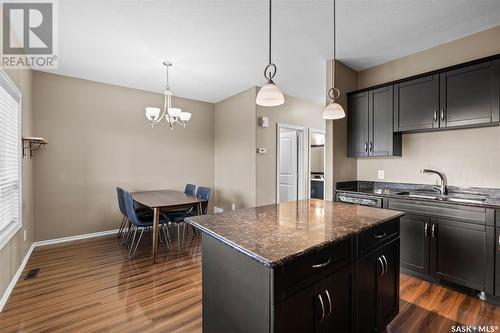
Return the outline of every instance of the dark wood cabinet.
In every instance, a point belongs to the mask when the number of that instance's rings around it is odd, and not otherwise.
[[[395,110],[394,115],[395,131],[399,132],[403,131],[422,130],[435,128],[439,128],[439,119],[438,115],[439,105],[439,75],[435,74],[403,82],[398,83],[394,85],[394,104]]]
[[[425,274],[429,274],[429,234],[431,226],[431,218],[427,216],[412,214],[407,214],[400,219],[401,243],[400,257],[401,259],[401,267]]]
[[[431,228],[432,243],[431,250],[434,255],[432,256],[431,273],[435,277],[443,279],[468,287],[478,290],[484,290],[485,286],[486,266],[486,230],[484,225],[472,224],[449,219],[434,219]]]
[[[320,324],[320,328],[322,332],[353,332],[353,278],[352,265],[350,265],[345,267],[331,276],[323,280],[321,284],[324,296],[326,296],[325,306],[327,314]]]
[[[440,107],[440,127],[448,127],[464,126],[486,124],[499,121],[500,111],[499,107],[500,91],[499,84],[500,80],[499,67],[499,60],[495,60],[469,66],[445,72],[440,74],[440,94],[441,98]]]
[[[496,296],[500,296],[500,223],[498,223],[499,220],[500,222],[500,211],[497,211],[497,225],[494,241],[495,253],[494,251],[495,257],[495,286],[494,291]]]
[[[415,272],[418,277],[425,278],[435,281],[443,280],[491,294],[494,290],[494,249],[495,237],[493,229],[494,221],[494,214],[492,209],[434,203],[420,203],[415,201],[397,200],[389,200],[388,208],[407,212],[400,220],[400,228],[401,248],[400,261],[402,269],[409,273]]]
[[[356,94],[349,95],[348,102],[348,130],[349,134],[348,147],[349,156],[354,157],[379,156],[401,156],[401,135],[398,133],[394,133],[393,120],[393,86],[388,86]]]
[[[358,307],[356,322],[358,332],[375,332],[382,331],[386,326],[397,314],[399,310],[399,287],[396,287],[399,279],[399,251],[400,241],[399,238],[371,253],[359,260],[357,270],[358,282],[358,286],[356,294]]]
[[[368,92],[363,92],[361,93],[353,94],[348,96],[348,154],[352,157],[359,157],[368,156],[368,123],[369,119],[368,114]]]
[[[310,287],[305,289],[290,297],[285,301],[276,306],[276,332],[314,332],[318,331],[322,312],[321,305],[319,302],[319,292],[320,284],[315,284]]]

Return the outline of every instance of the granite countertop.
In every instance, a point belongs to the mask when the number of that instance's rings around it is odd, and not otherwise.
[[[472,187],[464,187],[448,186],[449,195],[442,196],[434,190],[433,185],[401,183],[380,182],[360,181],[352,181],[350,182],[341,182],[337,184],[336,192],[359,194],[365,194],[374,196],[395,198],[399,199],[440,203],[446,204],[490,208],[500,208],[500,189]],[[446,200],[446,197],[459,198],[480,198],[485,200],[479,202],[457,202]],[[432,196],[438,197],[438,199],[401,195],[402,192],[408,192],[410,193],[428,195],[433,192]]]
[[[309,199],[224,212],[219,214],[190,217],[186,219],[187,223],[214,237],[263,264],[272,267],[280,265],[296,257],[308,252],[348,238],[374,226],[399,217],[405,213],[396,211],[313,199]]]

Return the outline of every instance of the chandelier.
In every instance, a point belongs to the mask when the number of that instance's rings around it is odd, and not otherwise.
[[[171,62],[166,61],[162,63],[166,68],[166,85],[164,93],[164,106],[162,111],[156,107],[145,107],[145,117],[149,120],[151,127],[154,127],[160,123],[164,117],[169,126],[172,131],[175,125],[180,125],[185,128],[187,123],[191,117],[191,113],[182,111],[180,108],[176,108],[172,107],[171,102],[172,93],[169,86],[169,67],[173,66]]]

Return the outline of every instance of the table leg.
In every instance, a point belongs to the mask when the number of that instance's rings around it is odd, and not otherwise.
[[[158,235],[159,215],[159,208],[153,208],[153,216],[152,237],[152,254],[153,264],[157,263],[156,262],[157,247],[158,239]]]
[[[202,215],[202,203],[200,202],[199,201],[197,209],[198,211],[198,215]]]

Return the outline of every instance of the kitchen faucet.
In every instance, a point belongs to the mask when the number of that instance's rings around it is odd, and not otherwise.
[[[441,185],[439,186],[434,186],[435,189],[439,191],[441,195],[446,195],[448,194],[446,178],[443,173],[440,172],[435,170],[429,169],[420,169],[420,172],[423,173],[432,173],[436,174],[440,177],[441,181]]]

